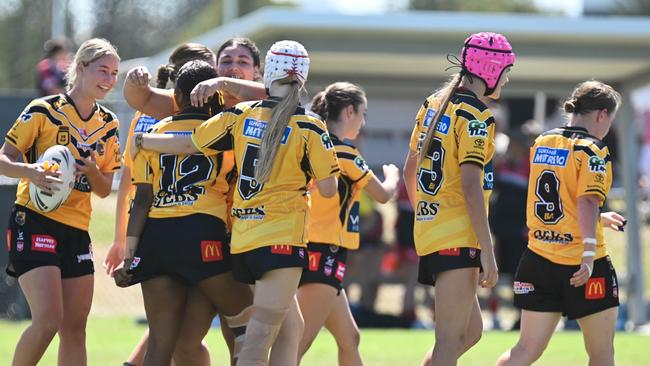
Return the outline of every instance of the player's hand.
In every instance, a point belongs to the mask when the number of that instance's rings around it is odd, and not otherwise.
[[[623,231],[627,221],[623,216],[613,211],[608,211],[610,212],[600,213],[600,219],[604,227],[608,227],[615,231]]]
[[[479,284],[484,288],[490,288],[494,287],[497,283],[498,279],[498,270],[496,261],[493,250],[491,248],[489,249],[481,250],[480,257],[481,264],[483,271],[480,275]]]
[[[60,190],[59,185],[64,182],[59,178],[62,173],[58,168],[58,165],[50,165],[48,161],[41,163],[36,163],[27,165],[28,170],[25,176],[31,182],[41,189],[51,192]]]
[[[93,177],[101,175],[99,168],[96,162],[96,154],[93,150],[88,158],[83,158],[77,161],[75,165],[76,170],[75,174],[78,176],[84,175]]]
[[[107,253],[105,259],[103,263],[107,275],[113,276],[115,271],[117,270],[122,263],[124,259],[125,253],[124,244],[117,241],[114,241]]]
[[[197,107],[201,107],[210,100],[214,96],[217,91],[222,90],[225,86],[225,79],[221,77],[216,77],[218,78],[209,79],[201,82],[196,85],[191,92],[190,99],[192,106]]]
[[[399,168],[393,164],[386,164],[382,166],[382,167],[385,179],[394,179],[398,181],[399,179]]]
[[[151,75],[146,67],[142,66],[137,66],[128,71],[126,75],[126,83],[130,84],[135,87],[140,88],[144,88],[148,87],[151,79]]]
[[[574,273],[570,280],[570,284],[575,287],[579,287],[584,285],[591,276],[593,271],[594,261],[593,255],[588,257],[583,257],[580,267],[578,271]]]

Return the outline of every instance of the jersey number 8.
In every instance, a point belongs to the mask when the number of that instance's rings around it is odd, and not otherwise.
[[[559,195],[560,183],[554,171],[544,170],[537,180],[536,194],[540,201],[535,201],[535,213],[536,217],[546,224],[557,224],[564,216],[562,208],[562,203]]]

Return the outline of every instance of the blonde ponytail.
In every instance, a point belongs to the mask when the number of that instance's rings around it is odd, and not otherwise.
[[[436,98],[440,100],[440,104],[428,129],[423,141],[422,148],[419,152],[418,165],[420,165],[429,150],[431,146],[434,134],[438,124],[445,112],[452,96],[460,84],[462,77],[462,73],[456,73],[446,85],[435,93]]]
[[[293,80],[290,85],[291,88],[287,96],[282,99],[273,109],[271,118],[264,132],[261,143],[258,159],[258,163],[255,168],[255,179],[260,185],[268,180],[272,170],[274,162],[287,126],[291,117],[298,107],[300,98],[301,84]]]

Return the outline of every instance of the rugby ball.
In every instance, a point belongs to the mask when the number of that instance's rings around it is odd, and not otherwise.
[[[42,164],[44,169],[56,169],[58,164],[58,170],[62,173],[59,177],[63,182],[59,184],[55,184],[60,190],[50,192],[42,189],[30,182],[29,187],[30,199],[34,207],[43,212],[49,212],[54,210],[61,206],[66,200],[74,187],[75,179],[75,158],[67,147],[60,145],[56,145],[47,149],[39,158],[37,163]]]

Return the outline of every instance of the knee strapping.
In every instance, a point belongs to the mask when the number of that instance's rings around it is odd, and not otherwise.
[[[232,316],[224,316],[228,327],[234,330],[238,328],[245,327],[250,319],[253,309],[253,305],[247,307],[237,314]],[[234,335],[239,335],[238,333]]]
[[[271,346],[277,336],[287,312],[289,308],[283,308],[277,309],[262,307],[256,307],[254,312],[247,325],[245,342],[238,359],[237,365],[244,365],[248,366],[257,365],[266,365],[268,362],[268,354]]]

